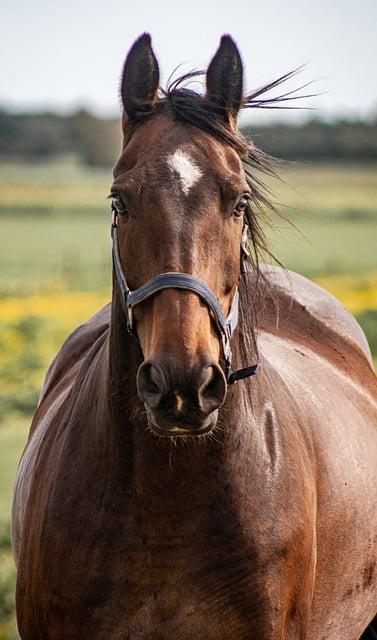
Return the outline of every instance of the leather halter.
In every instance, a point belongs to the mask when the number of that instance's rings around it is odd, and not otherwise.
[[[239,293],[237,289],[232,301],[231,307],[227,318],[223,313],[218,298],[202,280],[195,276],[178,272],[167,272],[157,275],[133,291],[129,289],[122,268],[119,253],[117,219],[117,211],[112,207],[112,225],[111,229],[113,266],[117,282],[127,308],[127,327],[130,334],[135,335],[133,329],[133,308],[159,291],[169,288],[184,289],[197,294],[207,305],[212,312],[215,323],[220,336],[226,365],[225,372],[228,385],[232,384],[238,380],[254,375],[259,370],[259,363],[233,371],[231,367],[232,355],[230,340],[238,322]]]

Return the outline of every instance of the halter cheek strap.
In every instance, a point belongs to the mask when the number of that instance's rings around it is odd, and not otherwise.
[[[237,289],[232,301],[231,307],[228,316],[224,316],[218,299],[208,286],[200,279],[193,275],[177,272],[165,272],[154,277],[133,291],[129,289],[121,265],[119,253],[118,236],[116,220],[116,212],[113,208],[113,217],[111,234],[112,238],[112,251],[114,272],[125,303],[127,307],[127,325],[129,333],[133,334],[133,308],[163,289],[171,288],[188,290],[198,295],[207,305],[211,311],[218,331],[220,335],[226,366],[226,377],[229,385],[239,380],[255,374],[258,370],[259,364],[252,365],[232,372],[232,355],[230,340],[238,322],[239,294]]]

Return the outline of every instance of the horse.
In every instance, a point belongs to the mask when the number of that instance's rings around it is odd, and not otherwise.
[[[263,212],[271,203],[259,171],[270,172],[272,162],[237,130],[237,115],[244,106],[266,106],[285,97],[266,99],[263,94],[282,79],[244,97],[242,60],[235,42],[226,34],[207,69],[205,94],[187,88],[187,83],[175,80],[164,91],[159,86],[159,69],[149,34],[142,34],[126,56],[121,81],[123,145],[111,189],[113,257],[112,302],[70,335],[48,370],[16,479],[12,520],[12,539],[17,568],[16,602],[19,631],[23,640],[162,640],[261,639],[357,640],[372,621],[377,611],[377,385],[367,341],[359,325],[336,299],[303,277],[276,266],[262,264],[257,256],[268,247],[263,231]]]

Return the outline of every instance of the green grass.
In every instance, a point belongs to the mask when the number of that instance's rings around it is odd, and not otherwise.
[[[299,212],[305,212],[322,219],[326,219],[330,216],[335,216],[339,219],[370,217],[375,218],[377,213],[377,165],[372,163],[355,165],[351,164],[321,163],[317,164],[305,163],[282,163],[281,168],[281,174],[284,181],[276,190],[279,202],[285,204]]]
[[[110,220],[108,196],[112,179],[110,170],[87,169],[70,161],[61,160],[45,164],[0,164],[0,295],[19,295],[51,289],[93,289],[102,288],[110,283],[110,247],[109,228]]]
[[[326,219],[319,219],[307,213],[290,215],[291,221],[296,225],[297,230],[286,224],[277,231],[268,233],[274,252],[278,259],[291,269],[309,277],[315,277],[338,274],[360,274],[377,269],[377,211],[375,218],[347,219],[338,220],[336,216],[329,215]]]
[[[285,223],[278,222],[278,231],[268,232],[276,256],[289,268],[310,277],[338,274],[358,274],[377,269],[377,165],[297,164],[283,164],[283,183],[273,185],[277,200],[290,220],[298,229],[294,229]]]
[[[0,219],[2,232],[0,238],[0,294],[20,295],[47,290],[66,289],[70,290],[103,288],[111,282],[111,248],[109,236],[110,217],[88,216],[84,218],[67,213],[59,216],[41,217],[15,216],[3,215]]]

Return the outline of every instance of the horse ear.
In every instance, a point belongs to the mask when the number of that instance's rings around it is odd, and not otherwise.
[[[209,65],[206,76],[206,96],[207,100],[220,109],[227,121],[234,125],[239,110],[242,104],[243,90],[243,66],[239,51],[233,39],[228,35],[223,35],[221,39],[219,47],[215,55]]]
[[[122,102],[127,119],[132,120],[137,119],[138,115],[151,110],[157,97],[157,93],[159,84],[159,67],[151,45],[151,35],[144,32],[135,42],[131,48],[126,58],[122,72],[120,90]]]

